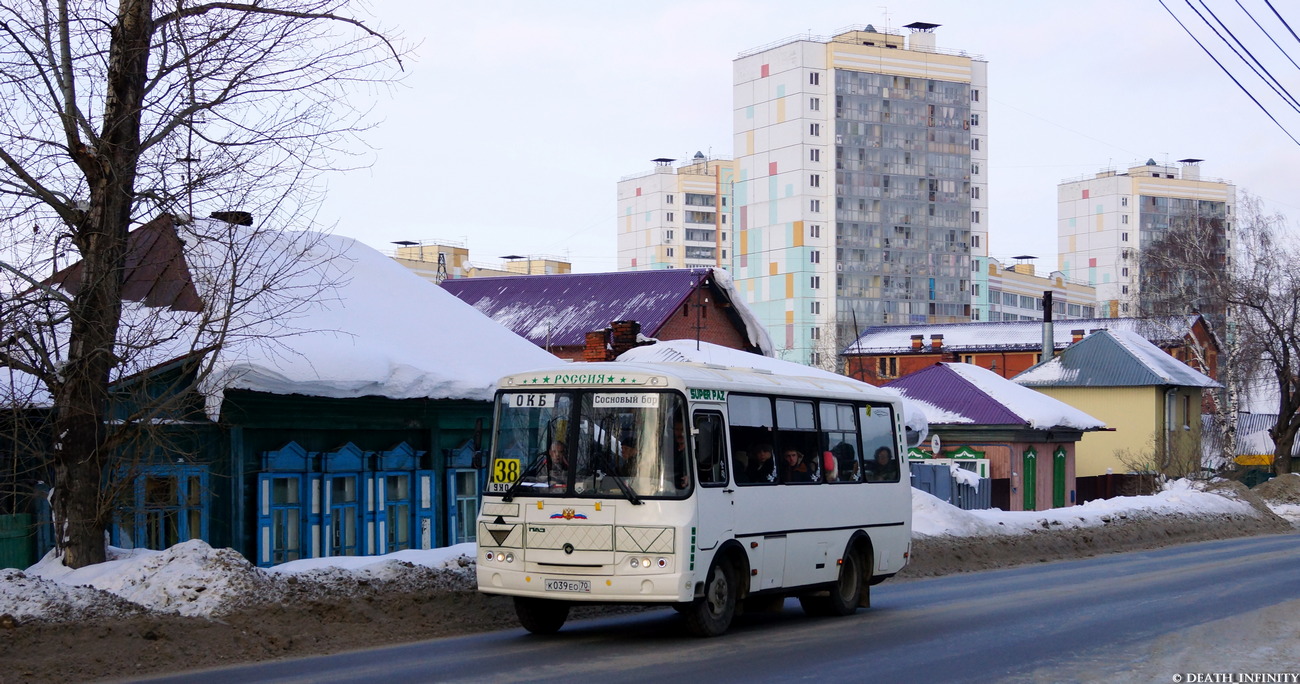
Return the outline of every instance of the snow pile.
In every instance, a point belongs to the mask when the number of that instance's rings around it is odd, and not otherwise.
[[[36,576],[12,569],[0,570],[0,627],[11,626],[9,620],[21,623],[31,620],[59,622],[106,618],[120,618],[146,613],[146,609],[111,593],[90,587],[78,586]]]
[[[201,540],[191,540],[162,551],[110,549],[109,561],[73,571],[51,554],[24,572],[0,570],[0,615],[8,614],[19,621],[34,620],[57,622],[100,617],[120,617],[151,612],[213,618],[260,604],[353,596],[369,591],[401,592],[470,590],[474,588],[473,560],[476,550],[474,543],[430,550],[408,550],[382,556],[307,559],[283,564],[268,570],[255,567],[233,549],[214,549]]]
[[[959,509],[925,492],[913,489],[913,536],[977,536],[1023,534],[1039,529],[1062,528],[1075,529],[1100,526],[1131,518],[1187,517],[1206,516],[1254,517],[1258,514],[1249,503],[1216,493],[1201,491],[1199,485],[1185,480],[1177,480],[1167,484],[1162,492],[1153,495],[1096,500],[1077,506],[1039,511],[1006,512],[996,509],[968,511]]]
[[[87,586],[108,592],[152,611],[195,617],[211,617],[243,606],[267,594],[272,583],[267,573],[254,567],[241,555],[232,549],[214,549],[201,540],[190,540],[161,552],[137,551],[121,559],[70,571],[58,559],[48,556],[29,570],[30,574],[76,586]]]
[[[25,622],[60,622],[164,613],[212,619],[246,609],[314,601],[329,602],[355,597],[435,595],[475,589],[476,546],[472,543],[431,550],[408,550],[382,556],[317,558],[290,562],[268,569],[256,568],[231,549],[216,549],[196,539],[162,551],[110,549],[110,561],[78,570],[69,569],[50,556],[25,571],[0,570],[0,627]],[[1201,528],[1213,519],[1224,529],[1237,529],[1245,520],[1268,515],[1230,488],[1204,492],[1202,484],[1176,480],[1156,495],[1095,501],[1085,505],[1045,511],[1016,512],[961,510],[926,493],[913,489],[913,534],[919,544],[931,538],[963,538],[968,545],[990,546],[995,538],[1022,545],[1015,537],[1054,528],[1065,530],[1104,527],[1126,520],[1147,521],[1154,528],[1179,521]],[[1284,476],[1277,488],[1290,487],[1293,496],[1300,497],[1300,477]]]
[[[1279,476],[1257,486],[1251,491],[1264,500],[1272,511],[1295,525],[1300,527],[1300,474],[1292,473]]]

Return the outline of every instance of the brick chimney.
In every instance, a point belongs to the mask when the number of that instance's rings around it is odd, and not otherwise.
[[[611,323],[612,337],[612,352],[611,359],[637,346],[641,328],[639,322],[628,320],[616,321]]]
[[[600,362],[612,360],[613,356],[609,347],[608,342],[609,332],[607,328],[602,330],[587,332],[585,336],[585,345],[583,355],[583,361],[590,362]]]
[[[931,334],[931,349],[937,351],[941,350],[943,346],[943,342],[944,336],[941,334]]]
[[[1072,329],[1071,332],[1071,344],[1078,343],[1084,338],[1085,334],[1085,329]]]
[[[915,334],[910,337],[912,350],[919,350],[923,347],[924,334]]]

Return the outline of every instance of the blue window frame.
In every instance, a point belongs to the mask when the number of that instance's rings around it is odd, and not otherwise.
[[[211,510],[208,467],[200,465],[158,465],[143,467],[132,481],[132,504],[119,515],[110,536],[111,543],[122,548],[145,548],[160,550],[191,539],[208,539]]]

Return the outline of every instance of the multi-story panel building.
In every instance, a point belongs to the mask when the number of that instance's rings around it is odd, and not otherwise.
[[[974,304],[972,321],[1043,321],[1044,292],[1052,292],[1053,320],[1090,319],[1096,317],[1096,289],[1088,285],[1067,279],[1061,271],[1054,271],[1045,277],[1037,275],[1033,263],[1026,262],[1003,266],[999,260],[987,256],[984,277],[972,283],[972,300]]]
[[[744,53],[734,61],[736,250],[732,268],[739,288],[788,359],[827,367],[863,326],[896,323],[970,320],[972,254],[986,254],[987,234],[987,63],[978,58],[935,48],[934,24],[914,23],[908,38],[868,26],[842,31],[828,39],[798,38]]]
[[[1152,159],[1125,172],[1103,171],[1090,178],[1063,181],[1058,186],[1058,250],[1061,272],[1068,278],[1096,286],[1100,317],[1123,317],[1154,314],[1204,313],[1214,326],[1221,325],[1222,305],[1207,297],[1185,296],[1167,299],[1169,274],[1143,268],[1142,252],[1158,245],[1174,230],[1194,224],[1205,228],[1198,233],[1211,243],[1206,254],[1226,265],[1236,198],[1235,186],[1230,181],[1202,179],[1198,159],[1183,159],[1179,167],[1158,164]]]
[[[618,182],[618,270],[647,270],[681,268],[731,268],[731,216],[734,161],[725,159],[709,159],[698,151],[689,163],[674,167],[672,159],[653,159],[656,165],[651,173],[629,176]]]

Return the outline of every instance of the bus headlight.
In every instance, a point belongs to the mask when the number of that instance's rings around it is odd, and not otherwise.
[[[651,562],[648,557],[641,559],[641,567],[646,568],[651,567]]]
[[[505,554],[501,552],[497,552],[496,557],[497,562],[501,562],[505,560]]]
[[[634,557],[630,559],[630,566],[631,568],[635,568],[639,567],[639,559],[638,559]]]

